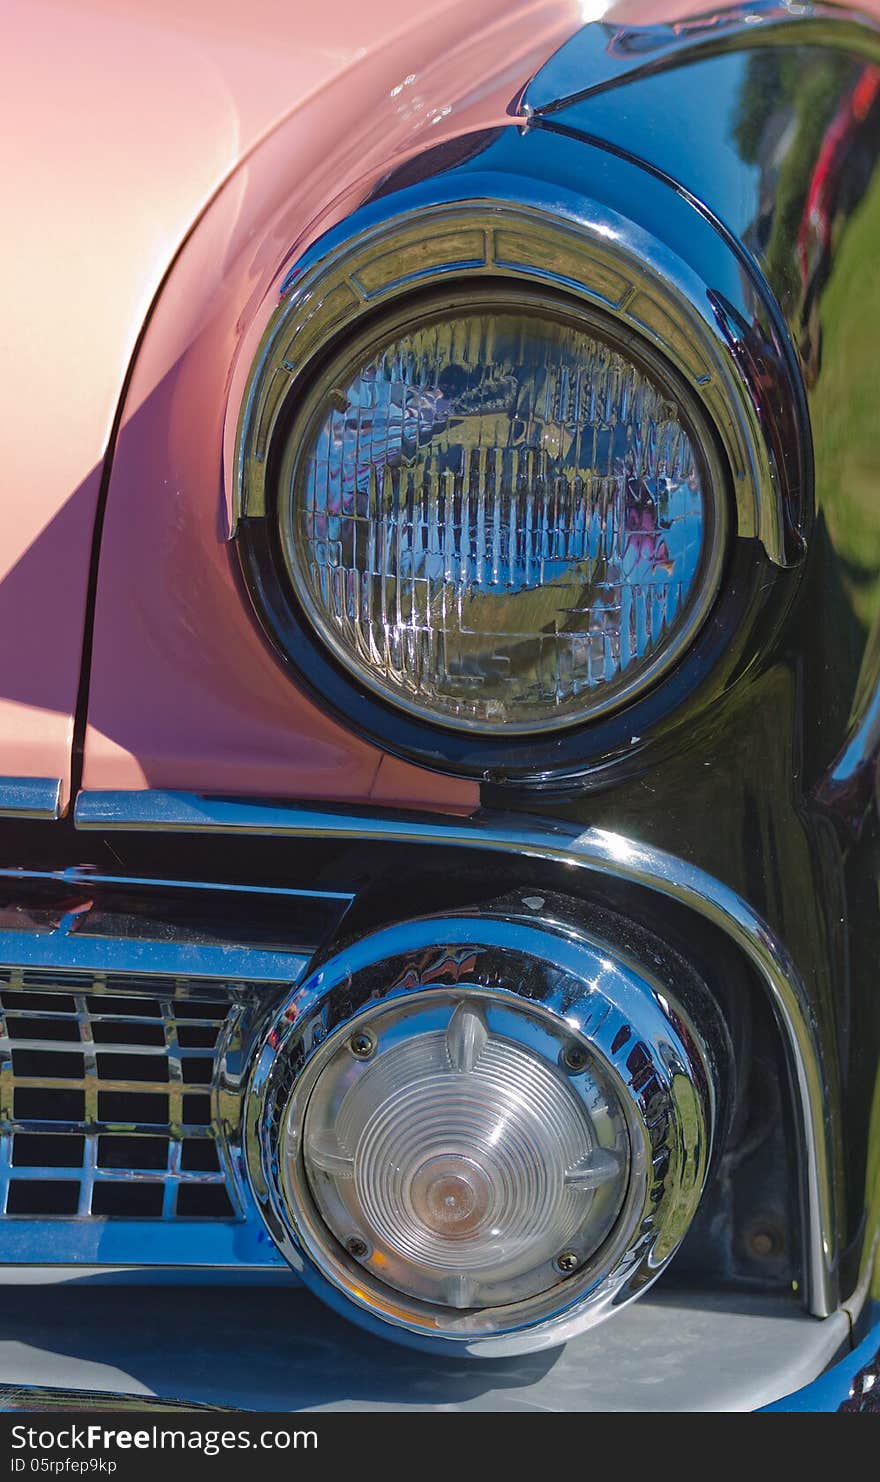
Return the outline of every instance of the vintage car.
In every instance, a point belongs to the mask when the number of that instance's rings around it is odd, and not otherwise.
[[[3,575],[0,584],[0,1257],[3,1286],[0,1373],[9,1405],[53,1404],[65,1390],[263,1409],[866,1410],[880,1407],[880,1290],[872,1284],[880,1221],[878,758],[880,754],[880,519],[876,359],[880,342],[880,3],[861,10],[773,0],[707,13],[682,0],[342,0],[285,7],[268,0],[10,0],[4,31]]]

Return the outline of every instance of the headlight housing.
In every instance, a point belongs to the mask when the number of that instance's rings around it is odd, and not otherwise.
[[[435,724],[486,734],[544,731],[588,720],[644,690],[689,645],[717,591],[724,534],[724,498],[706,451],[713,442],[695,402],[647,345],[563,298],[490,284],[410,301],[329,355],[289,426],[280,460],[277,501],[278,534],[291,587],[315,633],[345,670],[385,700]]]
[[[242,569],[257,615],[291,675],[352,728],[409,759],[488,780],[539,780],[582,768],[592,755],[620,756],[700,684],[737,628],[740,607],[722,581],[733,538],[756,532],[760,453],[728,344],[684,266],[658,242],[643,256],[609,220],[590,225],[532,205],[469,199],[396,212],[392,196],[334,230],[290,269],[252,365],[237,421],[232,519]]]

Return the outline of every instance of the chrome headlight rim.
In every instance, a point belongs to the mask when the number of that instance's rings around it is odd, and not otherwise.
[[[246,1160],[254,1194],[272,1236],[285,1258],[316,1293],[345,1315],[387,1338],[440,1351],[502,1356],[553,1347],[595,1324],[652,1283],[673,1257],[700,1201],[713,1152],[718,1106],[714,1050],[663,982],[602,938],[555,920],[501,915],[453,914],[419,919],[379,930],[328,959],[277,1011],[253,1066],[246,1104]],[[323,1226],[301,1172],[288,1175],[281,1168],[287,1116],[301,1115],[323,1066],[352,1033],[416,995],[452,992],[448,984],[421,982],[387,988],[389,966],[404,964],[415,952],[451,948],[476,953],[477,969],[454,985],[464,998],[494,998],[536,1018],[560,1043],[584,1047],[614,1082],[626,1114],[632,1160],[624,1201],[610,1233],[577,1274],[536,1301],[493,1311],[507,1323],[493,1331],[455,1318],[448,1324],[437,1321],[437,1307],[408,1313],[407,1298],[375,1281]],[[498,962],[518,953],[531,965],[527,993],[498,987]],[[614,993],[596,991],[596,973],[613,983]]]
[[[585,777],[596,767],[629,770],[646,747],[722,693],[753,624],[755,606],[775,570],[749,537],[759,533],[760,496],[768,477],[759,464],[761,446],[742,406],[727,348],[706,324],[687,268],[657,240],[649,250],[600,207],[579,198],[546,200],[543,186],[525,177],[517,181],[515,201],[488,176],[482,196],[438,198],[443,182],[432,183],[430,200],[422,190],[405,192],[365,208],[310,249],[280,284],[281,298],[262,336],[238,413],[232,481],[232,534],[254,616],[283,671],[320,709],[371,744],[418,765],[485,782],[545,788],[569,777]],[[278,421],[294,381],[303,388],[336,336],[350,333],[360,316],[386,309],[404,295],[501,277],[515,286],[556,292],[615,320],[615,335],[631,331],[682,378],[712,430],[712,449],[721,466],[728,513],[727,563],[715,599],[690,644],[654,684],[592,719],[538,731],[491,736],[445,727],[387,702],[337,663],[291,598],[290,585],[267,510],[267,488]]]
[[[578,706],[530,720],[503,719],[494,725],[446,714],[412,698],[364,664],[355,669],[328,620],[310,597],[301,552],[285,527],[294,524],[293,487],[315,423],[325,406],[331,379],[313,370],[299,398],[294,384],[285,408],[279,410],[274,437],[279,448],[275,475],[267,469],[265,498],[270,542],[286,578],[288,607],[309,644],[297,647],[297,666],[308,673],[311,655],[323,655],[352,689],[370,695],[387,716],[380,735],[392,734],[401,717],[430,733],[441,751],[448,736],[462,738],[464,745],[485,756],[500,743],[507,754],[512,743],[541,743],[573,731],[589,733],[598,721],[631,707],[651,693],[678,664],[697,639],[719,597],[729,540],[729,504],[726,475],[714,432],[701,405],[680,374],[639,335],[566,292],[501,277],[455,280],[435,289],[408,292],[352,328],[337,334],[316,360],[332,372],[343,355],[347,366],[366,360],[375,346],[454,314],[483,312],[548,318],[583,332],[623,357],[663,387],[692,446],[704,495],[704,538],[700,560],[682,621],[671,638],[647,659],[631,663],[626,681],[593,691]]]

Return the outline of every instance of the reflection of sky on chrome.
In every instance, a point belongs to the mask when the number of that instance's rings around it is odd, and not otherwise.
[[[584,840],[597,841],[601,843],[608,856],[619,863],[636,863],[642,857],[642,851],[628,839],[616,833],[597,828],[588,831],[580,837]]]

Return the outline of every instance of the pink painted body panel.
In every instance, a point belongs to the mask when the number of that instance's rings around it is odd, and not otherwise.
[[[284,674],[261,634],[242,589],[234,549],[228,541],[228,507],[223,475],[227,404],[235,411],[262,325],[275,302],[281,265],[331,223],[347,214],[392,166],[431,144],[506,122],[526,80],[579,24],[579,13],[569,0],[538,0],[512,7],[504,0],[470,0],[437,10],[406,35],[373,47],[340,79],[307,98],[231,179],[188,239],[160,296],[137,357],[114,455],[101,548],[83,778],[85,789],[162,788],[471,810],[478,804],[477,786],[395,760],[327,715]]]
[[[73,718],[80,678],[89,565],[102,465],[129,362],[156,289],[198,215],[246,154],[293,110],[310,108],[324,146],[334,118],[322,100],[331,84],[342,88],[349,118],[369,108],[386,79],[381,57],[410,58],[418,75],[449,37],[510,10],[507,0],[462,5],[461,0],[379,0],[287,5],[261,0],[5,0],[0,68],[0,168],[7,219],[0,246],[5,291],[0,362],[2,489],[0,515],[0,774],[57,777],[69,788]],[[201,771],[192,713],[186,731],[195,764],[179,782],[260,790],[282,779],[264,730],[257,724],[249,751],[243,725],[236,740],[210,741],[216,718],[209,710],[201,716],[212,765]],[[380,762],[322,723],[291,741],[291,753],[313,770],[312,791],[320,791],[341,768],[361,795],[377,782]],[[151,781],[151,710],[180,704],[189,682],[185,679],[145,698],[145,720],[95,753],[89,763],[93,786],[126,755],[132,774]],[[577,24],[572,4],[545,5],[545,55]],[[199,578],[193,573],[188,618],[200,627],[213,618],[210,607],[198,613]],[[154,584],[155,612],[132,608],[125,624],[158,621],[164,593]],[[135,658],[114,681],[136,695],[142,681]],[[157,491],[145,477],[130,495],[149,503]],[[523,5],[520,32],[527,30],[532,7]],[[148,566],[156,547],[137,552]],[[173,543],[173,524],[160,538]],[[191,712],[202,703],[193,689]]]

